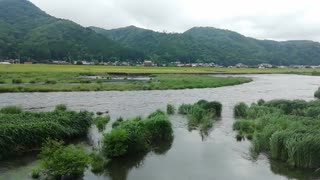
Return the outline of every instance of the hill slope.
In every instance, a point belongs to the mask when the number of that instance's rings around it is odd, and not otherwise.
[[[125,28],[107,30],[91,27],[95,31],[123,44],[139,49],[143,49],[145,54],[150,57],[155,57],[161,60],[180,60],[184,62],[213,62],[225,65],[233,65],[240,62],[252,65],[263,63],[270,63],[278,65],[301,64],[311,65],[320,64],[320,43],[311,41],[288,41],[282,42],[263,40],[259,40],[247,37],[235,32],[209,27],[195,27],[183,33],[161,33],[130,26]]]
[[[121,59],[135,59],[142,56],[142,54],[130,48],[121,45],[111,40],[104,36],[99,34],[88,28],[85,28],[71,21],[56,18],[49,15],[42,11],[27,0],[0,0],[0,57],[5,58],[16,58],[21,57],[22,60],[26,60],[31,59],[41,61],[55,59],[100,59],[103,57],[113,57]]]

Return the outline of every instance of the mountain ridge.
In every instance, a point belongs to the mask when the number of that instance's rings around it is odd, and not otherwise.
[[[102,28],[92,27],[84,27],[72,21],[53,17],[34,5],[30,1],[24,0],[0,0],[0,59],[13,58],[20,58],[24,61],[48,62],[54,60],[85,60],[108,61],[142,61],[145,59],[149,59],[159,63],[168,63],[176,61],[187,62],[211,62],[222,65],[233,65],[239,63],[251,65],[262,63],[268,63],[276,65],[289,65],[293,64],[316,65],[320,65],[320,43],[315,41],[301,40],[278,41],[268,40],[259,40],[254,38],[248,37],[236,32],[212,27],[194,27],[182,33],[172,33],[158,32],[133,26],[129,26],[122,28],[107,30]]]

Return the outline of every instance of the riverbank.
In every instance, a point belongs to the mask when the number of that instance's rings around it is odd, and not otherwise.
[[[206,88],[213,88],[225,86],[234,85],[250,82],[251,78],[239,77],[212,77],[208,76],[186,75],[161,74],[146,76],[113,76],[107,73],[79,72],[1,72],[0,75],[1,79],[0,92],[59,92],[82,91],[109,91],[114,90],[119,91],[142,90],[156,90],[179,89]]]
[[[61,65],[39,64],[33,64],[29,65],[19,64],[15,64],[11,65],[0,65],[0,72],[47,72],[63,72],[76,73],[85,72],[98,73],[121,74],[297,74],[320,75],[320,69],[305,68],[301,69],[295,68],[267,68],[263,69],[255,68],[224,68],[202,67],[154,67],[132,66],[108,66],[96,65],[92,66],[78,65]]]

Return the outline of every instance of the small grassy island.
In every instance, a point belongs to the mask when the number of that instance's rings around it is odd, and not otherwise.
[[[200,88],[212,88],[231,85],[235,85],[250,82],[251,78],[239,77],[216,77],[193,75],[179,75],[165,74],[137,76],[112,76],[107,73],[79,72],[81,73],[69,72],[0,72],[0,92],[45,92],[68,91],[104,91],[117,90],[121,91],[132,90],[158,90],[177,89]]]
[[[236,104],[234,111],[236,117],[241,118],[234,123],[234,130],[238,131],[237,139],[241,140],[246,137],[248,139],[252,141],[253,148],[253,152],[258,153],[267,153],[273,159],[282,161],[293,167],[302,168],[316,169],[320,168],[320,100],[307,102],[302,100],[274,100],[266,102],[261,100],[249,106],[243,103]]]

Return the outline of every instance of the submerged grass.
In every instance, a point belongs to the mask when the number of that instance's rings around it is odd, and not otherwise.
[[[307,102],[302,100],[273,100],[270,101],[251,105],[240,117],[245,119],[237,120],[234,124],[234,130],[238,131],[237,139],[245,137],[252,140],[253,148],[254,152],[259,153],[264,152],[270,154],[270,157],[274,159],[286,162],[290,166],[301,168],[309,168],[316,169],[320,168],[320,100]]]

